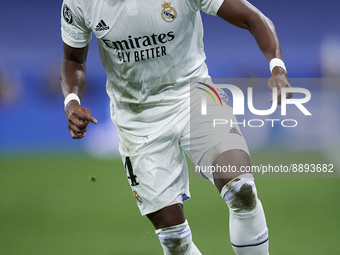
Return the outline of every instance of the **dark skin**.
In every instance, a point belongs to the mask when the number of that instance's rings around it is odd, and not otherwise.
[[[217,15],[232,25],[248,30],[254,37],[260,49],[268,61],[274,58],[282,58],[281,48],[273,23],[257,9],[248,2],[244,0],[225,0],[218,11]],[[81,98],[84,92],[86,80],[86,59],[88,50],[88,46],[81,48],[72,48],[64,43],[64,57],[62,61],[60,70],[62,91],[64,98],[70,93],[75,93]],[[77,101],[71,100],[64,110],[68,120],[68,127],[72,138],[77,139],[83,138],[90,122],[96,124],[98,121],[92,115],[90,110],[79,105]],[[156,229],[182,224],[185,220],[184,212],[182,204],[176,204],[164,208],[156,212],[146,215],[150,220]],[[242,166],[250,166],[250,158],[246,152],[239,150],[230,150],[221,154],[214,160],[213,165],[226,166],[230,165],[235,166],[239,169]],[[268,83],[272,96],[272,90],[275,86],[278,90],[278,104],[281,104],[281,87],[290,87],[287,78],[287,73],[283,68],[276,66],[273,70]],[[234,178],[240,175],[240,173],[215,173],[214,178],[217,189],[219,193],[224,185]],[[288,98],[292,97],[291,92],[285,96]]]
[[[64,51],[64,56],[61,64],[60,71],[61,83],[62,91],[64,98],[70,93],[74,93],[78,95],[81,100],[85,89],[86,79],[86,60],[89,46],[82,48],[74,48],[69,46],[64,43],[63,47]],[[68,128],[73,139],[80,139],[84,137],[87,130],[87,127],[90,122],[96,124],[98,122],[95,118],[91,116],[91,112],[90,110],[79,105],[77,101],[71,100],[68,104],[65,109],[65,113],[68,119]]]

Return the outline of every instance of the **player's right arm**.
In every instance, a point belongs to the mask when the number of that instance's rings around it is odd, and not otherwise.
[[[83,95],[85,89],[86,79],[86,61],[88,49],[88,45],[82,48],[75,48],[68,45],[65,42],[63,45],[64,54],[62,62],[61,61],[60,72],[61,88],[64,99],[71,93],[75,93],[81,99]],[[75,100],[71,100],[65,107],[65,113],[68,120],[68,128],[73,139],[80,139],[84,137],[87,130],[87,127],[90,122],[96,124],[97,120],[91,116],[91,111],[88,109],[83,107]]]
[[[269,62],[275,58],[282,59],[281,47],[276,32],[274,25],[270,19],[266,17],[263,13],[246,0],[224,0],[217,13],[218,16],[233,25],[247,30],[252,34],[260,49],[268,61]],[[272,71],[272,76],[269,80],[268,85],[271,91],[272,96],[272,90],[275,86],[278,90],[277,97],[278,104],[281,104],[281,88],[287,87],[291,87],[288,82],[286,70],[279,66],[275,66]],[[286,98],[292,98],[292,93],[287,93]]]

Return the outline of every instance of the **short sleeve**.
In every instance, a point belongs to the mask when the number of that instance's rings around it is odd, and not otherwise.
[[[224,1],[225,0],[189,0],[190,5],[192,6],[194,10],[201,10],[207,14],[216,16],[219,9]]]
[[[88,45],[92,38],[92,32],[90,28],[86,26],[85,18],[81,8],[80,4],[78,4],[76,0],[64,0],[62,5],[61,16],[61,32],[62,40],[68,45],[75,48],[80,48],[84,47]]]

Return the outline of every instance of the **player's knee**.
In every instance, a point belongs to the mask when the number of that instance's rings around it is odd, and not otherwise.
[[[248,211],[253,210],[256,206],[258,202],[256,187],[253,178],[244,178],[240,177],[234,179],[229,182],[222,188],[221,193],[222,198],[226,201],[231,211],[239,212],[243,210]]]
[[[157,234],[164,251],[164,254],[180,254],[187,255],[191,254],[192,245],[192,241],[191,230],[186,220],[183,224],[178,225],[157,230],[156,229],[156,234]]]

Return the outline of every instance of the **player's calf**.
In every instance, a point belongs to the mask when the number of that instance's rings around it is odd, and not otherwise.
[[[163,249],[165,255],[201,255],[200,252],[192,241],[192,237],[190,228],[187,221],[183,223],[178,225],[156,230],[156,234],[157,234]]]
[[[230,235],[231,243],[236,254],[241,255],[268,255],[268,231],[265,217],[261,202],[258,198],[255,184],[253,178],[249,178],[249,173],[248,175],[240,176],[232,180],[225,184],[221,191],[221,195],[229,207],[230,215]]]

